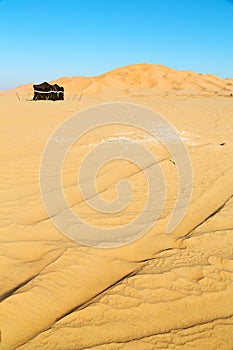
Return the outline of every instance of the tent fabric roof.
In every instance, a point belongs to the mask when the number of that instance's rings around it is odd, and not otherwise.
[[[57,91],[61,92],[64,92],[64,88],[60,86],[57,84],[52,85],[46,82],[36,85],[33,85],[34,90],[35,90],[39,92],[54,92],[52,91],[59,92]]]

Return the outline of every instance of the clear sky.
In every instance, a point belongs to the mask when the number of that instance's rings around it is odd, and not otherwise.
[[[45,80],[55,79],[62,76],[70,76],[79,75],[90,76],[100,74],[120,66],[143,62],[161,64],[177,69],[188,70],[205,73],[210,73],[224,77],[233,77],[233,1],[229,0],[51,0],[0,0],[0,89],[5,89],[33,81],[38,83]]]

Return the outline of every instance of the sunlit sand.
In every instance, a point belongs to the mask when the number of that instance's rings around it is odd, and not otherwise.
[[[144,350],[165,348],[205,350],[216,349],[231,350],[233,342],[233,283],[233,197],[233,142],[232,138],[233,122],[233,80],[208,75],[177,71],[161,66],[143,64],[120,68],[97,77],[89,78],[78,77],[57,79],[57,83],[65,87],[65,101],[30,101],[33,96],[32,83],[0,94],[1,134],[1,186],[0,190],[1,212],[0,228],[1,232],[1,345],[1,349],[53,349]],[[121,226],[131,220],[142,208],[146,195],[144,174],[133,163],[118,160],[105,165],[99,172],[97,178],[97,188],[103,199],[110,201],[116,198],[116,183],[123,178],[129,178],[135,190],[132,202],[122,213],[111,218],[95,213],[83,202],[77,183],[77,168],[84,156],[98,144],[116,141],[127,143],[133,140],[142,144],[153,152],[161,163],[167,182],[167,196],[164,210],[157,224],[142,238],[128,245],[112,249],[97,249],[83,246],[70,240],[55,228],[49,219],[41,201],[39,182],[39,172],[42,153],[48,139],[56,127],[67,118],[79,111],[96,104],[119,101],[139,104],[150,108],[159,113],[174,125],[189,151],[193,168],[194,183],[191,204],[181,224],[170,234],[165,233],[171,209],[176,201],[178,179],[175,165],[165,147],[156,142],[152,136],[134,128],[110,126],[91,131],[75,143],[64,164],[63,181],[66,198],[73,209],[81,218],[98,227]],[[53,142],[66,142],[61,137]]]

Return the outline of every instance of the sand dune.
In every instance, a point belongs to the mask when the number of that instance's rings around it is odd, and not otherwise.
[[[1,334],[1,350],[21,349],[82,350],[86,349],[107,350],[152,350],[157,349],[232,350],[233,338],[233,180],[233,143],[232,138],[233,116],[233,99],[228,97],[233,89],[233,79],[222,79],[217,77],[189,72],[180,72],[161,66],[143,64],[120,68],[94,78],[61,78],[55,82],[64,85],[69,97],[82,92],[82,99],[70,98],[55,103],[47,101],[28,102],[25,98],[18,102],[15,92],[22,96],[30,95],[31,85],[18,88],[0,96],[1,134],[1,183],[0,192],[1,214],[0,226],[1,294],[0,318]],[[164,232],[177,196],[177,180],[176,165],[171,161],[169,152],[146,133],[126,127],[111,126],[90,132],[74,145],[64,165],[64,189],[66,197],[73,210],[93,225],[104,227],[124,224],[137,214],[145,197],[144,176],[132,163],[124,163],[120,160],[106,165],[97,175],[97,187],[104,199],[111,200],[116,197],[116,185],[119,180],[126,178],[132,182],[136,192],[131,205],[118,216],[108,218],[102,213],[93,213],[81,199],[77,183],[77,167],[85,155],[101,142],[110,142],[121,137],[126,141],[135,140],[147,147],[158,158],[167,180],[167,196],[164,210],[157,224],[143,237],[131,244],[113,249],[100,249],[83,246],[70,240],[57,230],[48,218],[41,200],[39,185],[39,173],[41,157],[48,138],[60,123],[78,111],[97,104],[117,101],[128,102],[148,106],[165,117],[176,127],[188,150],[192,161],[194,180],[193,193],[190,207],[182,223],[169,235]]]
[[[233,92],[233,83],[232,79],[225,79],[207,74],[199,74],[188,71],[178,71],[161,65],[143,64],[137,64],[116,69],[96,77],[63,77],[51,82],[57,83],[65,87],[66,92],[74,94],[80,94],[88,96],[98,96],[102,94],[118,96],[151,95],[160,95],[165,93],[179,95],[183,95],[187,94],[192,95],[219,95],[230,96]],[[12,93],[18,92],[24,95],[33,95],[32,83],[11,90]]]

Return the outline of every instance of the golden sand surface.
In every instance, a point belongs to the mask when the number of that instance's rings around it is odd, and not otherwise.
[[[233,350],[233,160],[233,83],[231,79],[223,79],[208,75],[176,71],[165,67],[143,64],[120,68],[95,78],[62,78],[56,82],[65,86],[66,92],[65,101],[28,101],[32,96],[31,86],[25,86],[8,92],[0,93],[1,143],[1,176],[0,191],[1,213],[0,225],[1,293],[0,317],[1,331],[1,349],[7,350],[20,349],[82,350],[87,349],[106,350],[152,350],[156,349],[199,350]],[[82,199],[77,184],[77,167],[83,157],[99,143],[121,137],[135,140],[147,147],[154,153],[160,162],[167,180],[167,196],[164,210],[159,220],[146,235],[131,244],[111,249],[100,249],[80,245],[59,232],[49,219],[43,206],[40,193],[39,176],[40,162],[46,142],[56,128],[67,118],[88,107],[107,102],[129,102],[148,107],[159,113],[174,125],[188,150],[192,161],[194,181],[191,204],[181,224],[172,233],[167,234],[165,229],[177,195],[177,176],[176,165],[172,162],[168,151],[147,134],[132,127],[116,126],[102,127],[84,135],[73,147],[64,165],[63,178],[64,190],[67,200],[77,214],[92,225],[105,228],[112,225],[120,226],[131,220],[140,211],[145,199],[145,178],[142,170],[130,162],[114,161],[107,163],[99,172],[97,178],[97,188],[103,199],[112,201],[116,196],[116,185],[119,180],[126,178],[132,182],[135,192],[129,207],[120,214],[110,218],[102,213],[94,214]]]

